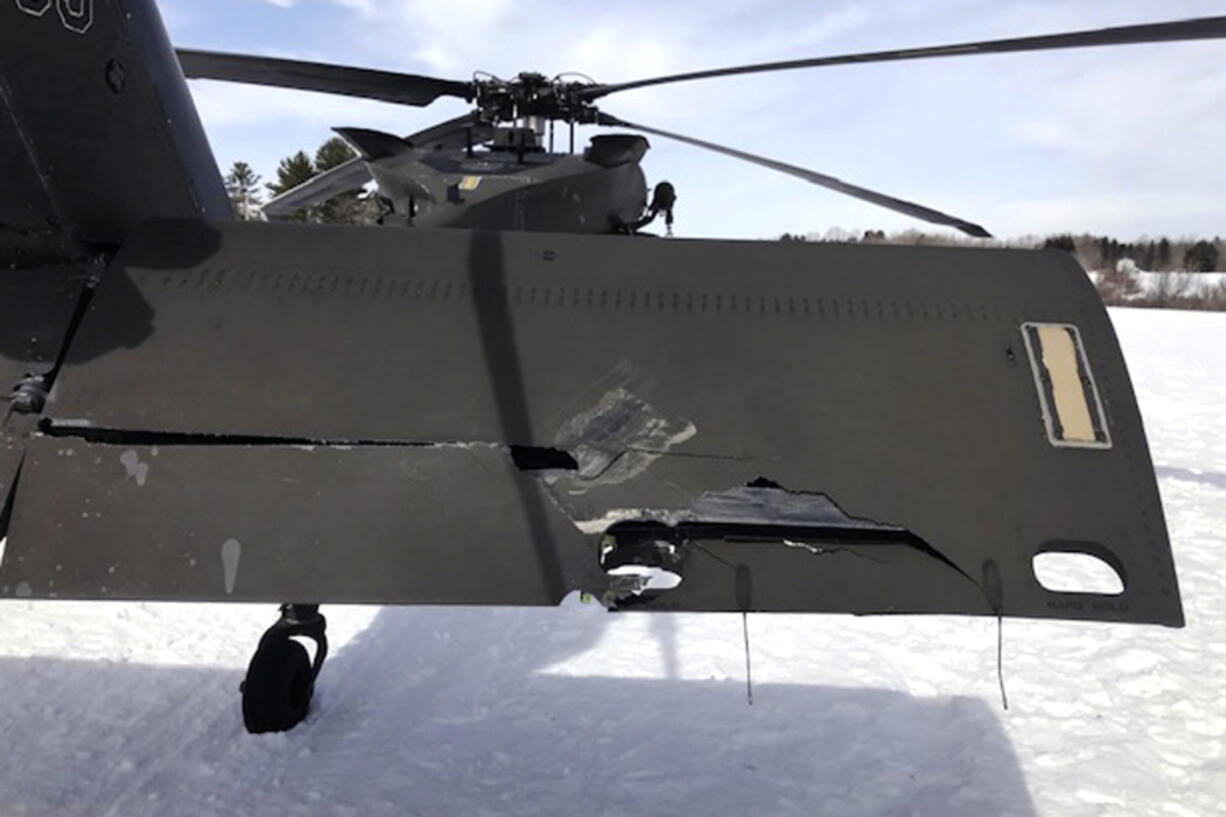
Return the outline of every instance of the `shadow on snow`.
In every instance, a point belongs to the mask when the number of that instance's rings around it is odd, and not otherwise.
[[[0,689],[8,690],[0,719],[8,750],[0,775],[0,800],[4,814],[335,814],[649,814],[1034,815],[1018,761],[988,703],[971,697],[919,698],[895,691],[783,684],[755,684],[755,705],[746,706],[743,681],[568,677],[538,671],[595,644],[606,626],[604,614],[575,616],[558,628],[557,610],[388,609],[327,661],[309,719],[287,735],[245,735],[238,706],[241,669],[173,667],[44,658],[0,659]],[[671,676],[677,665],[672,624],[651,622]]]

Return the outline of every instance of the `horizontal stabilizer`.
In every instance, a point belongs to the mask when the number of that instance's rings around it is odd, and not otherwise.
[[[1182,624],[1182,612],[1158,496],[1135,398],[1109,320],[1085,274],[1067,254],[1054,252],[731,241],[647,241],[623,237],[165,221],[146,224],[108,269],[74,340],[17,486],[0,593],[29,596],[549,604],[574,589],[590,591],[614,608],[966,613]],[[1034,557],[1052,551],[1089,553],[1120,576],[1121,593],[1046,590],[1035,577]]]
[[[352,127],[338,127],[333,129],[346,140],[360,155],[364,159],[369,161],[398,155],[412,151],[412,146],[405,139],[386,132],[371,129]]]
[[[355,157],[344,162],[273,198],[260,209],[268,219],[291,219],[297,210],[328,199],[349,191],[359,190],[372,178],[363,158]]]

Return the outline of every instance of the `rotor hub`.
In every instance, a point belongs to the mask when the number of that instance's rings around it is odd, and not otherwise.
[[[574,81],[566,82],[534,72],[522,72],[510,81],[491,76],[474,80],[475,102],[480,120],[492,124],[534,117],[585,124],[594,123],[598,113],[597,108],[585,99],[582,92],[592,87],[591,83]]]

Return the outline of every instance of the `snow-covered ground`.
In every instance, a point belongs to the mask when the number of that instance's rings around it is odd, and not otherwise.
[[[747,706],[739,616],[610,615],[573,599],[559,609],[328,609],[333,649],[308,720],[290,733],[252,737],[243,732],[237,690],[251,649],[276,613],[272,607],[3,602],[0,606],[0,815],[494,815],[607,814],[726,815],[1226,815],[1226,441],[1226,315],[1148,310],[1113,311],[1140,398],[1175,551],[1188,623],[1187,629],[1010,620],[1003,627],[1010,710],[1002,710],[995,671],[995,621],[946,617],[751,616],[755,704]]]
[[[1139,269],[1133,260],[1125,258],[1117,264],[1117,283],[1131,282],[1125,291],[1124,297],[1129,301],[1138,301],[1157,298],[1175,299],[1186,298],[1212,298],[1226,292],[1226,272],[1150,271]],[[1097,286],[1103,277],[1102,271],[1087,271],[1090,278]]]

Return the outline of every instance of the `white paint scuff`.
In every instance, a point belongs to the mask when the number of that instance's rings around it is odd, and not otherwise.
[[[232,595],[235,584],[242,550],[241,545],[236,539],[228,539],[222,544],[220,553],[223,566],[225,591],[227,595]]]
[[[119,458],[120,462],[123,466],[128,477],[134,479],[139,487],[144,487],[149,473],[149,463],[141,461],[138,452],[131,448],[124,451]]]

